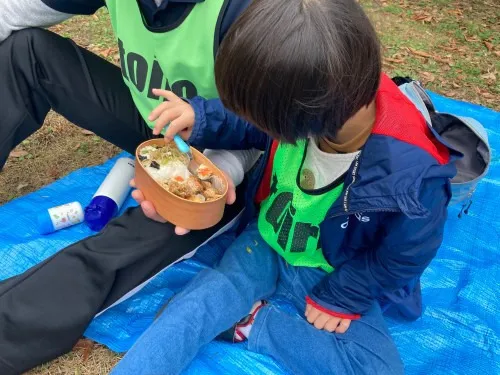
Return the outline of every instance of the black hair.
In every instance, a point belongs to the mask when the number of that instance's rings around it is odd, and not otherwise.
[[[372,25],[359,4],[354,0],[254,0],[230,29],[219,49],[215,66],[216,85],[223,104],[229,109],[252,123],[278,140],[289,143],[312,136],[333,139],[345,122],[359,110],[373,101],[380,81],[381,71],[380,43]]]

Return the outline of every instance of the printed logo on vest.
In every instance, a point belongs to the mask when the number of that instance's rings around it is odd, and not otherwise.
[[[152,61],[152,66],[149,65],[147,60],[141,55],[134,52],[127,52],[124,47],[122,40],[118,39],[118,43],[122,75],[125,80],[132,83],[139,92],[143,93],[147,85],[147,98],[159,100],[160,98],[151,93],[153,89],[159,89],[163,88],[174,93],[178,96],[190,99],[197,96],[197,88],[190,80],[181,80],[174,82],[170,85],[167,77],[165,85],[163,85],[165,78],[163,70],[157,60]],[[149,82],[146,82],[149,74],[150,77]]]
[[[320,246],[320,232],[319,227],[310,223],[299,222],[295,222],[294,217],[296,210],[292,203],[293,199],[293,193],[289,192],[282,192],[276,195],[278,182],[276,174],[273,177],[269,199],[273,200],[265,214],[265,219],[272,227],[274,231],[278,236],[277,242],[282,250],[296,253],[306,251],[308,241],[311,237],[317,240],[319,250]],[[287,247],[290,236],[292,236],[292,241],[288,250]]]

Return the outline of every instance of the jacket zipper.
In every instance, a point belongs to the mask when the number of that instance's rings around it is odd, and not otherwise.
[[[400,210],[393,208],[386,208],[368,209],[361,211],[349,211],[349,205],[348,203],[351,186],[353,186],[357,179],[357,174],[359,167],[359,162],[362,152],[361,150],[355,158],[354,162],[354,166],[351,173],[352,177],[352,180],[346,189],[343,198],[343,206],[344,212],[339,212],[327,218],[329,219],[341,216],[348,216],[357,214],[361,214],[367,212],[399,212]]]
[[[343,197],[343,207],[345,212],[348,212],[348,200],[351,186],[356,182],[357,174],[359,166],[359,160],[361,153],[360,151],[355,158],[354,166],[351,173],[352,173],[352,180],[350,184],[347,187]]]

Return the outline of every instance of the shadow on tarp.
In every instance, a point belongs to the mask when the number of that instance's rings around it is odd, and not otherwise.
[[[500,114],[482,107],[445,98],[431,93],[438,110],[476,118],[487,127],[493,154],[490,173],[478,187],[469,215],[458,220],[459,207],[450,208],[444,243],[436,258],[424,274],[422,280],[425,311],[422,318],[413,323],[403,323],[389,320],[388,325],[405,363],[408,374],[475,374],[487,375],[500,373],[499,317],[500,259],[500,169],[497,155],[500,150]],[[46,236],[38,236],[34,219],[40,210],[77,200],[86,205],[113,164],[116,157],[101,166],[81,169],[38,191],[8,203],[0,208],[0,280],[20,273],[66,246],[92,234],[89,229],[81,225]],[[160,274],[139,292],[128,300],[109,310],[94,320],[85,335],[119,352],[127,351],[149,325],[160,306],[202,268],[212,265],[232,240],[232,234],[227,234],[202,248],[195,257]],[[246,351],[244,344],[235,345],[213,342],[203,348],[186,373],[191,374],[285,374],[283,370],[267,357]],[[276,302],[286,309],[292,308],[281,300]],[[135,205],[130,198],[124,207]]]

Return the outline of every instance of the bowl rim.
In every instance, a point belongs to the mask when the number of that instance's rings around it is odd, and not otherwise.
[[[158,141],[162,141],[164,138],[155,138],[142,142],[136,149],[135,154],[135,158],[137,163],[154,183],[158,185],[161,189],[169,194],[174,197],[182,201],[187,202],[191,204],[198,204],[202,205],[207,204],[214,203],[226,198],[229,188],[229,184],[225,175],[218,167],[198,150],[191,146],[189,146],[193,154],[193,150],[198,153],[211,163],[220,173],[224,179],[225,187],[224,193],[218,198],[210,201],[202,202],[198,202],[189,200],[178,196],[174,194],[161,185],[146,169],[141,163],[139,156],[139,151],[150,144],[157,144]]]

